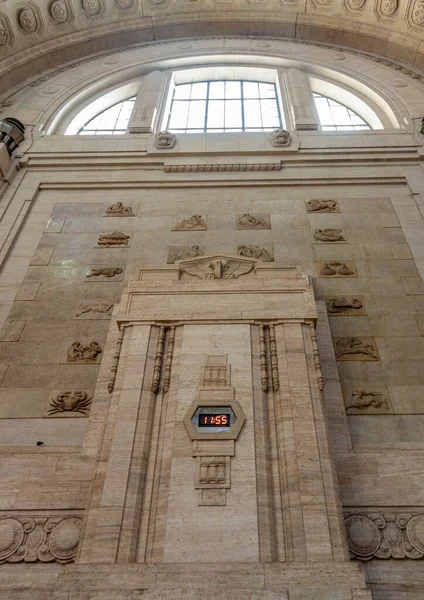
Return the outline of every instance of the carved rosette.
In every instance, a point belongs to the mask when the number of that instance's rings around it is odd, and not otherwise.
[[[355,10],[359,10],[363,8],[365,6],[366,0],[347,0],[347,4],[349,8]]]
[[[413,25],[416,25],[420,27],[424,24],[424,0],[416,0],[412,5],[410,16]]]
[[[14,38],[12,31],[9,21],[6,15],[0,13],[0,46],[7,44],[12,46]],[[2,105],[5,103],[1,103]]]
[[[383,16],[392,16],[396,11],[398,7],[398,0],[382,0],[379,5],[380,11]]]
[[[60,24],[65,23],[69,20],[71,16],[68,3],[64,0],[56,0],[50,4],[49,11],[51,16],[54,21]]]
[[[27,34],[31,34],[36,32],[40,30],[41,26],[41,18],[38,12],[38,8],[31,5],[27,5],[18,12],[18,23],[23,33]]]
[[[333,0],[311,0],[312,5],[316,8],[326,8],[330,6],[333,2]]]
[[[367,514],[359,513],[346,516],[345,523],[351,557],[366,561],[373,558],[384,559],[421,559],[424,555],[424,514],[415,514],[393,513],[386,514],[372,513]]]
[[[93,17],[100,16],[103,11],[103,3],[99,0],[82,0],[82,8],[86,16]]]
[[[115,6],[120,10],[127,10],[133,8],[135,4],[135,0],[115,0]]]
[[[29,517],[13,516],[8,516],[0,520],[0,563],[9,562],[51,562],[55,561],[63,564],[74,561],[81,537],[81,530],[82,516],[44,517],[33,516]]]

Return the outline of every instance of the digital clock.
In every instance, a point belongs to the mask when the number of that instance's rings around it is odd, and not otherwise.
[[[199,413],[198,416],[198,427],[217,427],[221,428],[224,427],[230,427],[230,413]]]

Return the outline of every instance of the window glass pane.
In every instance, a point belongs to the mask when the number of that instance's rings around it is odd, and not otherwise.
[[[175,128],[185,129],[187,125],[187,121],[188,111],[190,105],[189,102],[183,101],[174,101],[172,106],[171,117],[169,123],[169,127],[171,130]]]
[[[261,105],[262,119],[262,123],[264,127],[273,127],[278,128],[280,123],[276,99],[265,99],[260,101]]]
[[[122,105],[116,124],[116,129],[125,130],[129,121],[134,105],[134,102],[124,102]]]
[[[210,100],[209,102],[208,109],[207,128],[220,128],[224,127],[224,100]]]
[[[225,104],[225,128],[237,128],[242,127],[242,105],[241,100],[228,100]]]
[[[331,109],[332,113],[335,123],[340,124],[344,123],[345,124],[349,123],[350,119],[346,108],[342,106],[332,106]]]
[[[254,131],[271,130],[282,126],[277,102],[275,85],[268,83],[244,81],[211,81],[209,82],[198,82],[191,84],[177,85],[175,88],[167,127],[172,131],[178,132],[237,131]],[[184,88],[181,93],[180,88]]]
[[[239,81],[229,81],[225,82],[225,98],[228,99],[234,99],[241,98],[241,86]]]
[[[209,98],[214,99],[224,99],[225,95],[225,83],[222,81],[212,81],[214,82],[210,82],[209,91]]]
[[[259,98],[259,94],[258,83],[256,82],[243,82],[243,92],[244,98]]]
[[[192,84],[191,95],[191,100],[202,99],[206,99],[207,89],[207,82],[201,82],[199,83],[194,83]]]
[[[351,123],[357,125],[365,125],[365,123],[362,118],[357,115],[351,111],[348,111]]]
[[[340,103],[332,99],[314,93],[313,95],[319,118],[322,130],[331,130],[346,131],[370,129],[369,125],[358,115],[353,111]]]
[[[191,84],[185,84],[176,86],[175,85],[173,98],[176,99],[187,99],[187,101],[190,97],[191,89]]]
[[[259,88],[260,98],[275,98],[275,88],[274,84],[266,83],[259,83]]]
[[[134,107],[135,98],[131,98],[131,99],[120,102],[105,110],[94,117],[84,125],[78,133],[80,135],[87,135],[94,134],[96,135],[125,134],[132,111]]]
[[[187,123],[187,128],[203,128],[204,126],[205,117],[206,101],[204,100],[194,100],[189,103],[189,111]]]
[[[244,104],[245,106],[244,117],[245,115],[245,128],[259,127],[258,128],[262,127],[262,121],[261,117],[260,104],[259,100],[247,99]]]
[[[103,112],[100,116],[99,122],[97,126],[98,129],[114,129],[116,124],[117,119],[121,108],[121,104],[119,104],[114,106]]]

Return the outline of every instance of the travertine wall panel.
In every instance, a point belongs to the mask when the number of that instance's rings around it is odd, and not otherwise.
[[[424,384],[422,365],[424,350],[417,316],[424,314],[424,296],[407,294],[403,278],[419,278],[400,227],[382,227],[396,220],[390,197],[410,198],[402,186],[363,186],[305,188],[293,187],[221,188],[169,189],[126,189],[124,203],[138,208],[137,217],[113,219],[102,216],[107,206],[117,200],[115,190],[41,191],[36,204],[47,207],[44,221],[33,226],[42,248],[54,249],[48,264],[28,266],[37,245],[21,254],[19,242],[10,254],[11,267],[4,275],[6,281],[23,279],[29,299],[16,301],[8,317],[11,329],[5,331],[5,339],[20,335],[17,341],[1,341],[5,373],[0,392],[0,424],[3,442],[13,447],[29,445],[34,453],[36,440],[44,441],[44,450],[63,452],[61,445],[81,446],[88,419],[49,419],[41,416],[52,390],[78,387],[94,391],[99,370],[97,365],[61,365],[71,342],[97,340],[103,348],[111,321],[107,318],[74,318],[80,303],[117,303],[125,284],[141,265],[166,266],[169,247],[200,245],[207,253],[235,253],[241,243],[273,248],[276,262],[297,264],[312,277],[317,298],[321,307],[319,345],[326,387],[323,394],[335,447],[344,451],[337,456],[343,502],[348,506],[395,505],[408,487],[408,502],[419,504],[422,493],[422,473],[417,467],[419,454],[408,459],[406,469],[418,469],[412,480],[402,470],[402,485],[395,477],[405,465],[393,449],[421,445],[423,426],[420,398]],[[170,468],[170,511],[167,516],[164,555],[168,561],[213,560],[232,557],[234,543],[242,547],[244,560],[254,562],[259,555],[256,525],[256,483],[245,479],[245,472],[254,473],[254,451],[248,426],[239,441],[246,446],[233,460],[234,490],[244,490],[230,500],[228,522],[239,523],[240,511],[246,510],[243,532],[229,536],[225,546],[218,539],[203,550],[197,524],[202,515],[197,504],[197,490],[193,486],[195,462],[191,456],[185,430],[179,426],[175,429],[174,459],[164,458],[164,474]],[[4,507],[21,506],[86,507],[88,485],[95,462],[82,462],[73,448],[66,469],[58,457],[55,472],[46,479],[36,469],[30,482],[21,481],[32,468],[32,453],[18,461],[21,483],[5,478]],[[210,339],[192,337],[183,339],[184,355],[189,363],[180,375],[177,417],[184,413],[198,385],[199,355],[228,352],[236,388],[243,391],[244,411],[249,409],[246,381],[251,381],[249,326],[238,326],[223,338],[215,327]],[[388,389],[393,414],[345,413],[341,387],[361,390]],[[374,336],[381,359],[375,362],[335,362],[332,338]],[[324,297],[362,296],[367,314],[359,316],[324,316]],[[319,278],[316,260],[354,261],[359,277]],[[338,199],[341,211],[335,219],[306,213],[305,200],[317,197]],[[236,215],[246,213],[271,215],[271,230],[236,231]],[[115,230],[132,233],[130,248],[96,248],[98,232]],[[263,305],[250,296],[242,307],[231,307],[231,296],[225,304],[242,317],[261,317],[264,310],[280,309],[270,296]],[[313,243],[313,229],[331,227],[345,227],[348,243]],[[199,213],[207,220],[207,230],[191,232],[170,231],[176,222]],[[88,268],[101,265],[126,267],[118,279],[85,279]],[[94,428],[98,433],[107,414],[107,395],[91,408],[95,418]],[[111,478],[106,491],[110,496],[103,506],[107,513],[105,524],[113,523],[115,494]],[[50,215],[55,219],[65,219],[58,233],[41,233]],[[134,401],[133,389],[122,400],[122,411]],[[120,454],[127,442],[122,439],[113,468],[120,469]],[[398,470],[382,466],[385,459],[399,465]],[[393,487],[389,494],[383,492],[389,479]],[[211,308],[211,318],[220,313],[217,305]],[[227,347],[235,349],[238,360],[233,360]],[[98,561],[110,555],[99,549]],[[392,448],[391,454],[378,452],[380,448]],[[121,436],[128,434],[124,417]],[[306,524],[312,532],[315,516]],[[181,529],[181,519],[193,524]],[[139,363],[130,365],[139,376]],[[107,381],[102,379],[102,394],[106,391]],[[162,317],[168,316],[163,304]],[[180,555],[181,545],[188,549]],[[371,446],[374,452],[362,452]],[[140,383],[134,379],[134,390]],[[26,394],[32,394],[31,405]]]

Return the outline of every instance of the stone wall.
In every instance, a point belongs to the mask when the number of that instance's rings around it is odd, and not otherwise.
[[[242,255],[277,265],[295,265],[312,280],[319,315],[317,333],[324,384],[323,398],[339,485],[340,499],[348,521],[351,552],[367,562],[366,572],[377,600],[419,598],[423,588],[420,573],[423,543],[420,535],[423,489],[423,406],[424,302],[422,234],[422,137],[409,122],[406,128],[357,135],[298,132],[288,148],[272,148],[266,134],[254,134],[246,141],[239,135],[179,139],[173,151],[155,150],[152,136],[140,135],[101,140],[55,135],[35,138],[18,160],[21,169],[2,190],[0,313],[4,322],[0,340],[0,432],[2,459],[0,463],[0,518],[15,519],[55,539],[52,531],[43,531],[48,520],[65,516],[68,520],[61,528],[70,538],[89,506],[92,520],[84,521],[89,540],[100,508],[106,473],[112,455],[115,423],[124,400],[107,390],[118,338],[115,307],[131,279],[137,279],[143,267],[173,268],[174,261],[202,255]],[[194,517],[177,493],[194,469],[182,421],[189,400],[181,398],[174,421],[179,428],[164,459],[164,473],[176,455],[167,519],[160,515],[162,550],[146,554],[146,562],[179,563],[179,548],[187,543],[177,519]],[[247,396],[258,356],[250,363],[242,353],[250,335],[246,324],[239,324],[234,340],[227,333],[202,339],[194,324],[184,339],[177,338],[177,351],[188,360],[180,375],[190,391],[196,388],[201,366],[194,366],[197,355],[225,354],[225,344],[237,346],[234,379]],[[31,104],[31,90],[22,92],[15,115],[31,123],[51,119],[61,100],[65,82],[76,87],[93,80],[101,58],[39,87]],[[407,89],[400,87],[396,107],[412,120],[422,114],[419,84],[408,79]],[[258,534],[247,528],[239,560],[255,563],[259,555],[275,556],[274,550],[264,548],[263,522]],[[246,488],[245,517],[263,519],[267,498],[252,480]],[[349,55],[345,64],[367,72],[388,87],[395,76],[392,70]],[[157,333],[132,340],[140,357],[145,343],[146,374],[153,374]],[[12,587],[17,572],[26,586],[35,586],[31,566],[5,565],[5,589]],[[216,559],[219,541],[203,552],[197,538],[181,562]],[[265,454],[253,453],[253,432],[246,428],[243,450],[246,464],[261,463]],[[70,599],[71,579],[76,576],[84,590],[90,576],[80,571],[64,570],[63,598]],[[144,448],[126,446],[133,476]],[[52,581],[54,565],[45,566],[45,589],[57,589]],[[223,558],[228,561],[237,545],[231,538],[223,551]],[[136,575],[126,598],[142,587]],[[243,469],[236,464],[234,483],[243,481]],[[245,400],[249,411],[260,411],[260,404]],[[321,443],[327,433],[314,418]],[[130,342],[123,340],[122,357],[128,356]],[[76,562],[91,562],[89,549]],[[14,591],[5,598],[25,598],[23,592]],[[397,541],[388,551],[383,542],[389,538]],[[120,216],[118,202],[131,209]],[[267,580],[260,565],[257,582]],[[329,482],[331,468],[325,462],[325,477]],[[196,227],[190,219],[197,214],[202,218]],[[96,563],[104,549],[99,541]],[[275,588],[286,594],[282,580]],[[142,376],[133,364],[134,377]],[[54,81],[59,91],[50,93]]]

